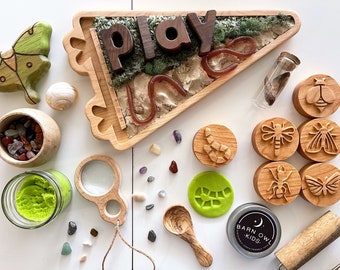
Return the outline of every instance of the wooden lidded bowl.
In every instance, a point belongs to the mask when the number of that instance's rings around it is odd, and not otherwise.
[[[9,112],[0,118],[0,133],[3,133],[10,128],[14,121],[18,121],[25,118],[33,120],[41,129],[40,133],[42,143],[40,149],[36,151],[35,156],[29,159],[24,160],[20,160],[15,158],[11,156],[7,148],[3,143],[0,143],[0,156],[3,160],[9,164],[19,167],[33,167],[41,165],[45,163],[51,159],[56,153],[60,146],[61,134],[59,127],[55,121],[48,115],[40,110],[28,108],[21,108]]]

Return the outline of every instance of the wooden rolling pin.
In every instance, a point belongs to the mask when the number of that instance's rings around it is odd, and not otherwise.
[[[324,248],[340,236],[340,219],[333,211],[328,211],[318,219],[277,252],[276,251],[275,255],[281,263],[279,270],[283,265],[286,270],[295,270],[299,268]]]

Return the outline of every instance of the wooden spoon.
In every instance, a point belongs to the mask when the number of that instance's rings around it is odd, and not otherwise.
[[[189,243],[194,251],[200,265],[205,267],[209,267],[212,263],[213,259],[211,254],[197,241],[193,228],[193,226],[190,214],[187,209],[183,206],[179,205],[175,205],[168,209],[164,215],[163,220],[164,227],[170,232],[178,236],[182,239]]]

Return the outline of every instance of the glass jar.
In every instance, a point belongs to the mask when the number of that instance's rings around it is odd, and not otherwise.
[[[67,177],[61,173],[55,170],[50,170],[46,171],[30,171],[17,175],[10,180],[5,187],[2,194],[1,200],[3,212],[10,222],[21,228],[28,229],[32,229],[40,227],[54,220],[70,203],[72,196],[72,187]]]
[[[300,60],[294,55],[290,53],[286,52],[282,52],[276,60],[274,64],[266,76],[264,80],[260,90],[255,99],[254,102],[256,106],[264,109],[268,108],[273,105],[276,100],[286,85],[290,76],[292,71],[300,64]]]

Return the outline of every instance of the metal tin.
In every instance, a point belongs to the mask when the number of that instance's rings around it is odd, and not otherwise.
[[[279,243],[281,236],[281,227],[278,219],[268,208],[262,205],[254,203],[247,203],[236,208],[231,214],[228,220],[226,229],[228,238],[232,246],[241,254],[249,258],[260,258],[268,255],[272,253]]]

